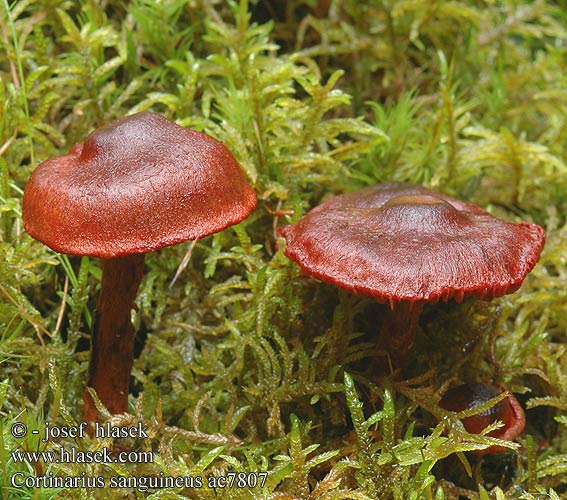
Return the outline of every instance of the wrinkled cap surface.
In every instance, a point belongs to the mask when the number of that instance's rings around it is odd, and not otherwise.
[[[236,160],[224,145],[206,134],[186,129],[157,114],[144,112],[115,121],[91,133],[83,143],[76,144],[67,155],[49,159],[37,167],[26,185],[23,201],[24,225],[29,234],[58,252],[107,258],[135,253],[151,252],[162,247],[200,238],[219,231],[246,218],[256,206],[256,195],[246,180]]]
[[[524,222],[517,224],[497,219],[476,205],[457,200],[420,186],[396,183],[390,183],[370,187],[333,198],[312,210],[296,224],[285,227],[280,233],[286,238],[285,254],[299,264],[305,273],[358,294],[370,295],[380,302],[455,300],[459,302],[468,295],[487,300],[516,291],[538,260],[545,241],[545,232],[537,225]]]

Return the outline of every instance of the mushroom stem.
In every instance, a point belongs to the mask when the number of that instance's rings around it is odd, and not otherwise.
[[[423,308],[423,302],[413,302],[403,301],[394,304],[386,310],[377,346],[379,357],[384,357],[384,350],[389,359],[389,364],[386,370],[382,370],[383,364],[379,362],[379,367],[383,373],[395,372],[399,370],[403,371],[406,365],[408,351],[413,345],[419,318]]]
[[[100,292],[97,303],[92,336],[89,366],[89,380],[87,386],[93,388],[101,401],[112,414],[127,412],[127,401],[130,377],[133,362],[134,344],[134,329],[131,323],[131,312],[136,294],[143,275],[144,259],[145,255],[141,253],[103,260],[103,268]],[[84,413],[85,421],[90,422],[98,421],[97,411],[89,392],[85,389],[84,396],[85,409]]]

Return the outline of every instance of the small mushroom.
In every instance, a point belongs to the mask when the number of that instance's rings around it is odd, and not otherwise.
[[[388,352],[394,369],[402,369],[414,338],[419,316],[425,303],[452,300],[459,302],[469,296],[487,300],[516,291],[538,260],[545,241],[545,231],[538,225],[522,222],[517,224],[497,219],[481,208],[420,186],[401,183],[389,183],[375,186],[335,197],[312,210],[295,224],[286,227],[280,232],[286,239],[285,255],[297,262],[305,273],[354,293],[371,296],[381,303],[389,303],[389,308],[385,313],[378,345]]]
[[[511,394],[488,409],[471,416],[460,419],[468,433],[477,434],[498,420],[503,423],[503,427],[494,430],[486,435],[505,440],[512,441],[521,434],[525,426],[525,414],[520,404],[514,396]],[[439,403],[440,407],[446,410],[457,412],[474,409],[483,405],[503,392],[491,386],[481,383],[470,383],[458,386],[447,391]],[[499,446],[492,446],[483,450],[476,450],[475,453],[481,455],[491,453],[506,452],[507,448]]]
[[[256,206],[256,194],[246,181],[238,163],[225,146],[206,134],[186,129],[157,114],[146,112],[120,119],[92,132],[85,141],[72,147],[69,154],[49,159],[37,167],[26,185],[23,200],[24,227],[30,235],[58,252],[74,255],[102,257],[103,272],[93,329],[88,383],[111,413],[127,412],[127,397],[133,357],[134,333],[130,318],[133,302],[142,277],[145,253],[189,240],[195,240],[222,230],[245,219]],[[85,390],[85,419],[93,422],[96,418],[97,412],[89,392]]]

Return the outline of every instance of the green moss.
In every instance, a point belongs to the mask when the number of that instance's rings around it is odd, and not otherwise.
[[[2,0],[0,12],[0,498],[134,498],[445,499],[561,498],[567,494],[567,7],[564,1],[353,1],[138,0],[130,1]],[[25,181],[39,162],[66,151],[93,129],[117,117],[147,108],[219,138],[234,152],[259,196],[258,210],[239,225],[198,242],[179,245],[148,256],[134,320],[139,344],[130,396],[130,415],[108,416],[113,424],[143,425],[150,436],[118,443],[127,450],[153,453],[152,463],[15,463],[12,451],[71,449],[85,452],[113,446],[111,438],[14,439],[10,431],[16,421],[42,431],[45,424],[74,426],[81,420],[91,318],[100,278],[99,261],[58,256],[23,231],[20,204]],[[387,181],[414,181],[479,204],[504,219],[536,221],[547,229],[547,243],[540,262],[517,293],[488,303],[438,304],[425,307],[406,380],[374,381],[370,367],[382,306],[304,277],[283,254],[276,229],[295,220],[327,195]],[[508,454],[479,457],[468,452],[495,444],[494,438],[469,434],[455,416],[436,406],[447,387],[472,380],[505,384],[527,409],[527,429]],[[101,477],[107,488],[12,488],[10,480],[16,474]],[[110,479],[190,476],[203,478],[204,486],[151,490],[108,487]],[[265,477],[265,483],[220,489],[206,479],[240,471],[247,478]]]

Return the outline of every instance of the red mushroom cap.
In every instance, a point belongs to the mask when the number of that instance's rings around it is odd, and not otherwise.
[[[477,414],[462,419],[462,423],[469,433],[478,434],[489,425],[499,420],[505,425],[488,433],[489,436],[511,441],[520,435],[525,426],[525,414],[520,404],[514,396],[510,395],[490,408]],[[440,407],[450,411],[458,412],[478,407],[499,395],[502,391],[482,383],[469,383],[448,390],[439,403]],[[498,446],[492,446],[483,450],[478,450],[474,453],[481,454],[502,452],[508,449]]]
[[[52,158],[39,165],[26,184],[23,200],[24,226],[30,235],[58,252],[107,258],[154,251],[162,247],[200,238],[219,231],[246,218],[256,206],[256,194],[246,181],[237,161],[224,145],[206,134],[186,129],[157,114],[146,112],[120,119],[92,132],[83,143],[76,144],[67,155]]]
[[[397,183],[374,186],[333,198],[312,210],[296,224],[284,228],[281,233],[286,239],[285,254],[299,264],[305,273],[356,293],[370,295],[380,302],[455,300],[459,302],[467,295],[486,300],[516,291],[538,260],[545,241],[545,231],[537,225],[523,222],[516,224],[495,218],[478,206],[457,200],[423,187]]]

